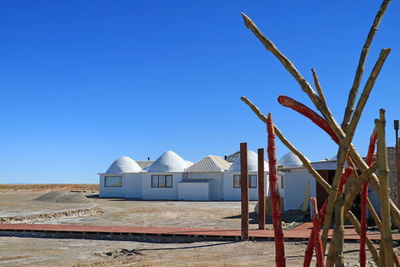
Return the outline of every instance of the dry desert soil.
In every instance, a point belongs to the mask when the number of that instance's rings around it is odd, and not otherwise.
[[[240,228],[240,202],[202,202],[126,200],[113,198],[107,199],[98,199],[98,185],[0,185],[0,223],[29,223],[107,225],[180,227]],[[253,241],[240,242],[236,241],[171,243],[73,239],[35,238],[0,236],[0,266],[274,266],[274,243],[270,241],[257,242]],[[285,241],[285,252],[288,266],[302,266],[304,253],[307,244],[306,241]],[[346,243],[344,247],[347,266],[358,266],[358,243]],[[257,223],[252,219],[250,228],[257,229]],[[254,201],[250,205],[250,211],[255,205]],[[41,197],[42,201],[34,200]],[[72,191],[75,195],[69,195]]]

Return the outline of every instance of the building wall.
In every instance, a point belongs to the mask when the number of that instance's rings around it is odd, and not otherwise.
[[[178,200],[193,200],[206,201],[210,200],[210,183],[206,181],[202,182],[182,182],[178,183]]]
[[[124,184],[123,177],[122,180],[122,186],[120,187],[105,187],[105,176],[123,176],[121,175],[102,175],[104,174],[100,175],[99,195],[101,197],[124,197],[124,187],[123,189]]]
[[[223,186],[223,194],[224,200],[241,200],[241,188],[234,188],[233,185],[233,175],[240,175],[240,173],[236,173],[228,171],[226,171],[225,173],[224,171]],[[258,188],[249,188],[249,200],[251,201],[258,200]],[[265,186],[265,196],[269,195],[268,188],[269,188],[268,183],[268,173],[265,173],[265,179],[266,177]],[[257,175],[257,172],[249,172],[249,175]]]
[[[206,179],[210,181],[210,189],[209,187],[210,193],[210,200],[214,200],[217,201],[222,200],[224,199],[223,190],[223,176],[224,178],[223,172],[212,172],[208,173],[184,173],[183,175],[183,179],[194,180],[202,179]]]
[[[305,168],[297,168],[295,169],[290,169],[289,171],[285,171],[284,180],[284,211],[289,210],[298,209],[303,203],[307,188],[307,184],[310,183],[310,197],[316,197],[316,184],[315,180],[308,172]]]
[[[142,173],[137,173],[133,174],[124,174],[122,180],[123,178],[123,187],[124,197],[127,198],[141,198],[141,181]]]
[[[170,172],[163,173],[161,172],[149,172],[147,173],[142,173],[142,187],[141,185],[142,193],[142,199],[147,200],[157,200],[161,199],[168,200],[178,200],[178,184],[182,179],[182,173]],[[173,188],[151,188],[151,175],[173,175]]]
[[[99,191],[100,197],[112,197],[135,198],[141,198],[141,173],[126,173],[124,174],[114,174],[116,175],[110,174],[111,175],[105,174],[100,174],[100,182]],[[104,187],[105,181],[105,176],[122,176],[122,187]]]

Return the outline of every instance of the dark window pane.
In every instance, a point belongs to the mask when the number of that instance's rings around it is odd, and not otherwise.
[[[240,188],[241,186],[241,176],[239,175],[234,175],[233,178],[233,187],[236,188]]]
[[[173,182],[172,177],[171,175],[167,175],[166,178],[166,187],[172,188],[173,186]]]
[[[105,187],[122,187],[122,176],[105,176]]]

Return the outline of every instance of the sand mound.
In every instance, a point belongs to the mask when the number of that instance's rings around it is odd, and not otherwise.
[[[79,192],[73,192],[58,191],[54,192],[50,192],[43,195],[33,200],[40,201],[52,202],[63,203],[89,203],[91,202],[83,193]]]

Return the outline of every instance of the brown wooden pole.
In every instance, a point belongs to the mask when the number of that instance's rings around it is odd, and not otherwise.
[[[264,160],[264,149],[259,147],[258,152],[258,204],[259,210],[258,208],[259,222],[259,229],[264,231],[265,227],[265,181]]]
[[[398,192],[397,197],[398,195],[398,201],[397,206],[400,210],[400,153],[399,142],[399,138],[397,136],[397,131],[396,134],[396,156],[397,174],[397,186]]]
[[[240,143],[241,177],[241,240],[246,241],[244,240],[249,240],[249,193],[248,186],[249,188],[248,177],[248,152],[247,143]]]

